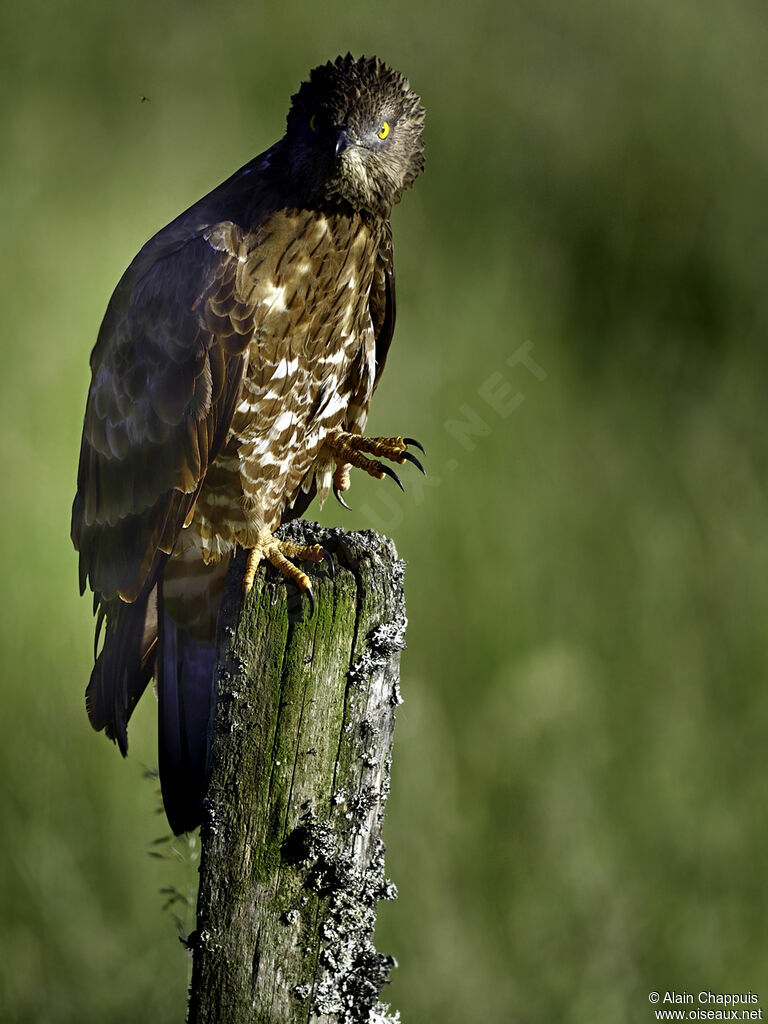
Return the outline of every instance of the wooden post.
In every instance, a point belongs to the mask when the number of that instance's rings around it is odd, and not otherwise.
[[[236,558],[229,573],[219,620],[219,699],[214,730],[207,818],[202,828],[202,856],[188,1024],[348,1024],[397,1021],[377,999],[395,961],[375,951],[372,941],[377,901],[396,898],[395,886],[385,878],[381,825],[389,783],[395,708],[399,702],[399,660],[406,624],[402,586],[403,568],[392,542],[372,532],[350,533],[295,521],[279,533],[302,543],[320,542],[332,553],[337,572],[332,580],[326,565],[309,566],[317,612],[310,621],[308,603],[271,568],[260,570],[245,605],[240,592],[245,558]]]

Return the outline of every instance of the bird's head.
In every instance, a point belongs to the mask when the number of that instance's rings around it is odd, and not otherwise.
[[[310,201],[346,202],[355,209],[385,216],[424,167],[423,142],[424,109],[405,77],[375,57],[355,59],[348,54],[313,70],[293,98],[287,121],[286,142],[291,175],[298,191]]]

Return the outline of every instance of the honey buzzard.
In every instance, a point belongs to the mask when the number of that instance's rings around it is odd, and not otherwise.
[[[332,486],[339,498],[348,485],[350,465],[378,476],[396,474],[379,459],[416,462],[412,438],[363,438],[369,403],[382,372],[395,325],[395,294],[390,211],[423,168],[423,108],[404,77],[374,57],[354,59],[348,54],[313,70],[291,101],[285,136],[157,233],[135,257],[112,294],[91,358],[92,379],[87,400],[71,533],[79,558],[80,593],[90,584],[97,618],[96,645],[105,633],[85,695],[90,722],[127,751],[127,721],[151,677],[156,676],[159,704],[159,761],[163,797],[169,823],[176,834],[196,827],[202,816],[209,728],[214,706],[215,628],[222,583],[235,547],[249,549],[246,591],[261,560],[269,560],[311,597],[310,578],[291,561],[329,558],[320,546],[301,547],[275,538],[277,526],[302,513],[316,493],[323,501]]]

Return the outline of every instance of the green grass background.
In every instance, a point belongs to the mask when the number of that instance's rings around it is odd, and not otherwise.
[[[77,596],[76,559],[67,536],[90,352],[110,291],[146,237],[281,134],[288,98],[311,66],[344,51],[376,53],[407,73],[427,107],[427,171],[394,214],[400,306],[396,340],[369,426],[422,438],[432,476],[401,499],[388,484],[355,479],[348,512],[328,505],[323,521],[390,531],[408,563],[409,628],[386,839],[399,901],[381,908],[377,942],[401,962],[387,996],[406,1021],[572,1023],[650,1021],[649,990],[756,990],[768,1004],[768,754],[768,432],[766,422],[768,14],[756,0],[619,0],[342,3],[29,1],[0,11],[1,445],[0,1019],[55,1024],[183,1020],[188,964],[162,890],[194,884],[194,850],[151,844],[165,833],[156,787],[141,775],[155,760],[154,703],[148,698],[135,717],[129,761],[88,727],[82,697],[91,663],[90,605]],[[470,417],[480,431],[461,443],[453,425]],[[538,376],[512,358],[528,342]],[[517,405],[502,415],[487,396]]]

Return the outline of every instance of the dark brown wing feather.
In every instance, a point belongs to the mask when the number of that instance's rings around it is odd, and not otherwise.
[[[375,338],[376,370],[374,389],[378,384],[382,373],[393,336],[396,312],[394,257],[391,228],[387,223],[377,255],[369,305]]]
[[[171,252],[164,253],[156,238],[145,247],[145,259],[160,254],[140,274],[134,261],[112,297],[91,359],[92,379],[86,410],[72,523],[72,539],[80,554],[80,586],[84,590],[87,580],[104,601],[119,595],[132,602],[150,580],[162,555],[169,553],[195,501],[206,472],[226,438],[241,382],[244,352],[250,337],[250,318],[238,307],[234,291],[240,228],[227,221],[181,243],[174,237]]]
[[[79,558],[80,590],[91,584],[97,621],[96,646],[101,632],[105,635],[86,690],[87,711],[94,729],[104,729],[126,754],[128,718],[155,670],[158,641],[157,593],[163,568],[185,521],[190,516],[209,467],[226,440],[241,385],[246,349],[252,333],[253,312],[237,293],[236,282],[242,233],[264,201],[263,168],[269,165],[269,153],[256,158],[154,236],[135,257],[112,296],[91,357],[92,379],[87,402],[71,531]]]

